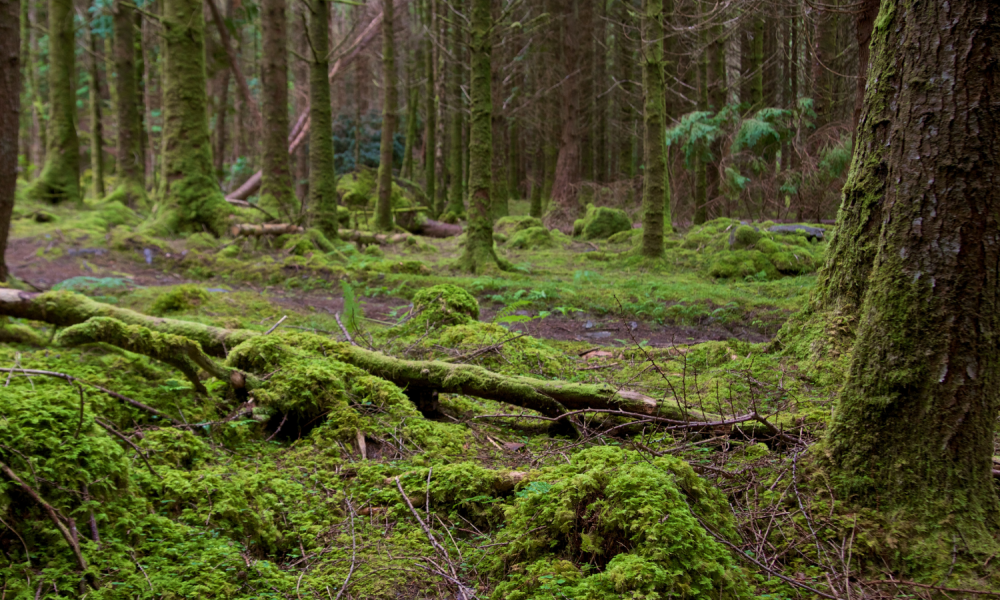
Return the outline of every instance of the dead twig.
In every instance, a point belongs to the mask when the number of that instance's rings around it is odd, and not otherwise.
[[[269,329],[266,331],[264,335],[267,335],[271,333],[276,329],[288,318],[287,315],[284,315]]]
[[[348,342],[352,345],[358,346],[348,332],[346,328],[343,324],[340,317],[340,313],[336,312],[334,315],[337,323],[344,335]]]
[[[94,421],[100,426],[120,439],[125,442],[135,450],[142,459],[150,472],[152,474],[163,480],[162,476],[154,470],[147,458],[140,448],[123,434],[115,429],[110,425],[105,423],[99,419],[95,417]]]

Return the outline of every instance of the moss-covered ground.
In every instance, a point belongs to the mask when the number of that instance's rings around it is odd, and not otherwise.
[[[5,597],[172,598],[451,598],[470,591],[480,598],[788,598],[911,597],[928,589],[886,585],[880,569],[892,562],[897,576],[935,572],[934,586],[999,589],[994,570],[957,563],[907,566],[906,534],[920,524],[896,523],[831,497],[817,453],[843,367],[836,360],[817,363],[805,342],[788,349],[770,339],[807,300],[825,244],[797,234],[771,234],[765,225],[719,220],[667,239],[665,260],[650,262],[632,252],[642,233],[628,230],[604,239],[572,238],[520,215],[496,224],[497,253],[517,267],[501,277],[471,277],[454,270],[463,239],[408,237],[384,246],[331,241],[314,230],[270,239],[160,238],[142,229],[145,218],[118,204],[35,205],[26,200],[16,207],[10,265],[27,287],[73,291],[139,313],[261,333],[226,351],[225,367],[253,375],[254,385],[243,387],[201,373],[202,392],[175,367],[106,343],[73,344],[47,323],[4,318],[0,341],[0,456],[69,526],[100,589],[87,590],[78,561],[46,511],[9,477],[0,478],[0,575]],[[682,404],[696,425],[598,412],[574,414],[576,436],[535,412],[504,401],[399,386],[340,360],[347,339],[398,358],[478,365],[503,375],[605,384]],[[233,222],[259,222],[259,211],[240,208]],[[512,215],[527,214],[527,202],[511,202]],[[121,397],[144,403],[160,414],[136,407]],[[36,371],[69,374],[73,382]]]

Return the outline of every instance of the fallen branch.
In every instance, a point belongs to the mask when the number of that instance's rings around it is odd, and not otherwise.
[[[342,229],[337,233],[342,240],[366,244],[388,245],[403,242],[412,235],[407,233],[383,234],[351,229]]]
[[[40,497],[38,493],[21,479],[7,464],[0,462],[0,470],[23,489],[34,501],[46,511],[50,519],[62,535],[76,557],[78,564],[88,583],[95,590],[99,589],[99,585],[94,574],[88,572],[88,565],[76,540],[62,521],[66,519],[62,517],[53,506]]]
[[[233,224],[230,229],[230,235],[235,238],[242,237],[260,237],[270,235],[277,235],[301,233],[304,232],[304,228],[300,226],[292,224],[263,224],[259,225],[251,224]]]
[[[146,455],[142,452],[140,448],[123,434],[115,429],[110,425],[105,423],[96,417],[95,422],[100,426],[120,439],[125,442],[133,448],[143,460],[151,474],[152,474],[162,480],[164,478],[156,472],[150,464]]]

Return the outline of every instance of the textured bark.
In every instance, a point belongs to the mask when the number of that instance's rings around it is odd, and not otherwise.
[[[563,17],[561,36],[561,53],[565,79],[561,86],[560,120],[561,128],[558,151],[551,194],[553,204],[559,207],[563,222],[567,217],[575,218],[579,210],[574,189],[580,177],[581,159],[580,134],[581,136],[580,60],[582,55],[580,34],[573,25],[575,17],[574,0],[559,0],[555,3],[555,8]]]
[[[103,198],[106,192],[104,179],[105,173],[105,163],[103,149],[103,130],[99,70],[99,62],[96,39],[91,30],[91,24],[85,21],[86,40],[90,49],[88,61],[88,76],[91,152],[91,163],[92,193],[94,198]]]
[[[135,208],[145,203],[145,169],[142,149],[141,102],[136,74],[136,42],[134,33],[136,25],[136,13],[132,3],[127,0],[116,0],[113,8],[114,38],[114,58],[117,81],[116,107],[117,119],[117,160],[116,169],[117,188],[123,196],[122,200],[127,206]]]
[[[493,166],[492,121],[493,102],[492,97],[492,43],[491,38],[493,21],[491,0],[473,0],[471,11],[471,80],[470,84],[471,112],[469,142],[469,214],[465,246],[461,264],[465,270],[475,273],[482,273],[497,269],[497,261],[494,249],[492,208],[491,202]]]
[[[262,175],[260,203],[264,205],[275,207],[288,218],[293,218],[297,213],[292,183],[290,159],[287,140],[289,131],[288,102],[287,27],[285,0],[261,0],[261,11],[263,30],[263,54],[261,66],[262,100],[264,117]]]
[[[309,151],[309,184],[310,204],[315,213],[315,221],[318,228],[331,240],[338,238],[338,222],[333,139],[332,141],[332,116],[327,56],[329,45],[329,3],[325,0],[315,0],[310,7],[309,36],[315,54],[311,55],[310,70],[310,117],[311,121]]]
[[[229,211],[214,176],[210,137],[208,128],[204,39],[204,22],[201,3],[196,0],[164,0],[162,22],[165,45],[163,65],[163,166],[162,195],[170,210],[167,225],[174,232],[208,230],[219,236],[225,229],[225,219]]]
[[[67,201],[76,202],[81,200],[79,184],[80,170],[79,143],[76,126],[75,77],[75,56],[72,0],[48,0],[49,34],[49,117],[47,125],[47,140],[45,164],[39,177],[30,190],[34,197],[56,203]]]
[[[425,103],[424,163],[425,190],[430,206],[436,208],[437,189],[436,172],[437,140],[437,115],[438,107],[435,83],[435,58],[434,47],[429,38],[423,44],[424,52],[426,85],[425,92]],[[435,30],[433,14],[434,1],[427,0],[426,23],[428,30],[428,37],[432,36]]]
[[[464,127],[462,109],[463,103],[461,86],[462,76],[462,67],[454,64],[449,71],[447,79],[448,95],[453,104],[450,118],[448,136],[448,202],[443,212],[457,216],[465,216],[465,205],[464,200],[465,192],[463,172],[463,131]],[[465,55],[461,52],[462,40],[461,31],[457,24],[452,24],[452,52],[456,57]],[[459,0],[459,6],[465,3],[465,0]]]
[[[393,168],[393,139],[396,128],[397,114],[397,88],[395,62],[395,44],[393,0],[383,0],[383,8],[384,20],[382,29],[383,49],[382,64],[384,96],[383,103],[377,198],[375,210],[375,228],[382,231],[388,231],[394,228],[391,201],[391,192]]]
[[[997,337],[1000,332],[1000,188],[997,184],[1000,169],[1000,22],[996,3],[985,0],[958,3],[884,3],[875,23],[869,84],[859,126],[858,141],[820,300],[824,305],[855,311],[860,317],[846,382],[837,403],[827,441],[835,486],[843,497],[862,505],[909,514],[927,526],[926,535],[941,533],[937,568],[947,569],[956,530],[975,553],[997,524],[1000,511],[990,474],[1000,377]]]
[[[293,126],[289,136],[295,136],[309,114],[310,104],[309,95],[310,65],[312,61],[294,57],[291,66],[294,82],[293,102],[296,112],[300,117]],[[308,149],[299,147],[293,154],[294,165],[293,182],[295,196],[302,212],[316,208],[309,203],[309,160]],[[292,45],[298,56],[308,57],[311,53],[307,14],[310,10],[305,2],[293,2],[291,8]]]
[[[0,282],[7,282],[8,272],[4,257],[15,196],[18,153],[18,132],[20,124],[20,105],[19,14],[20,4],[19,0],[0,0]]]
[[[412,83],[412,74],[413,68],[412,65],[406,69],[407,112],[406,123],[407,127],[405,141],[403,160],[400,172],[400,177],[411,180],[414,176],[414,163],[413,154],[417,136],[418,124],[417,120],[418,102],[419,94],[417,89]],[[414,61],[418,65],[423,62],[419,59]]]
[[[646,257],[657,258],[663,256],[663,240],[664,230],[670,228],[668,193],[666,176],[665,115],[663,49],[663,9],[662,0],[643,0],[641,17],[642,21],[641,49],[644,105],[643,109],[644,129],[643,141],[645,160],[643,175],[643,228],[641,254]]]
[[[633,30],[629,3],[620,1],[617,5],[619,10],[618,17],[621,30],[616,36],[617,48],[615,71],[620,73],[621,82],[617,93],[618,99],[618,119],[621,130],[618,139],[618,171],[624,179],[631,180],[635,178],[635,164],[636,112],[633,104],[638,101],[634,79],[635,54],[633,41],[638,37]],[[628,203],[631,204],[634,199],[634,190],[630,187],[628,191]]]

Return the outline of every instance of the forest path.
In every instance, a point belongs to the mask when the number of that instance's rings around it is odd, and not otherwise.
[[[268,301],[303,315],[318,312],[333,314],[343,311],[344,299],[338,292],[289,290],[272,286],[260,287],[241,282],[230,283],[219,278],[207,281],[186,279],[171,269],[175,257],[168,254],[111,250],[107,248],[82,246],[54,238],[33,237],[12,239],[7,250],[12,274],[44,291],[62,282],[76,277],[123,278],[138,287],[149,287],[196,283],[216,293],[231,291],[252,291],[265,294]],[[641,342],[655,348],[712,341],[721,341],[734,338],[752,342],[766,342],[772,337],[750,327],[713,323],[694,325],[664,325],[629,315],[597,314],[582,311],[563,314],[553,311],[541,318],[538,310],[517,310],[514,315],[525,320],[503,324],[512,331],[523,332],[539,339],[585,342],[598,346],[631,346]],[[399,321],[409,309],[410,300],[382,293],[365,294],[366,288],[357,290],[365,317],[387,326]],[[480,297],[482,322],[493,322],[504,309],[502,304]]]

